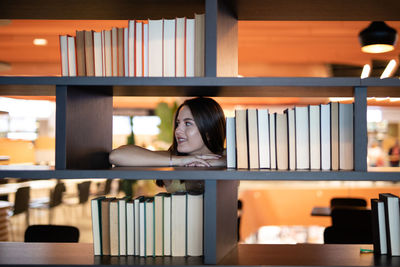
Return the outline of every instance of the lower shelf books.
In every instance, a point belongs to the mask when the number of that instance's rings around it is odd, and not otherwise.
[[[395,195],[388,193],[379,193],[379,199],[371,199],[372,219],[374,251],[375,254],[387,254],[390,256],[400,256],[400,208],[399,197]]]
[[[95,255],[127,256],[131,255],[138,256],[203,256],[203,193],[180,192],[175,194],[160,193],[152,197],[141,196],[133,199],[129,197],[115,198],[98,197],[91,200],[93,241]]]

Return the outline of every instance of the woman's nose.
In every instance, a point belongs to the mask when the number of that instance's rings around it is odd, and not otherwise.
[[[175,130],[176,133],[180,133],[184,131],[183,130],[182,124],[178,124]]]

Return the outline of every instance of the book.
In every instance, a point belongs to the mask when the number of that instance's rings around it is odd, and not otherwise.
[[[123,58],[124,71],[124,75],[125,77],[129,77],[129,50],[128,52],[129,46],[129,37],[128,28],[123,28],[123,49],[124,53]]]
[[[134,245],[135,233],[134,227],[135,229],[135,224],[134,211],[135,213],[134,206],[134,201],[135,200],[131,199],[126,202],[126,255],[130,256],[134,255],[135,249]]]
[[[259,169],[259,154],[258,147],[259,149],[258,138],[258,129],[257,112],[256,108],[250,109],[251,108],[247,109],[247,118],[248,144],[249,166],[250,169]]]
[[[129,201],[130,197],[130,196],[125,196],[127,197],[119,198],[118,201],[118,221],[119,247],[119,256],[123,256],[127,255],[127,201]]]
[[[235,117],[236,139],[236,146],[237,152],[236,156],[237,160],[237,168],[242,169],[247,169],[248,167],[248,155],[247,134],[247,125],[246,110],[244,109],[242,110],[235,110]]]
[[[320,135],[320,109],[319,105],[309,105],[308,107],[309,121],[309,128],[310,160],[310,169],[316,170],[320,170],[321,168],[321,158]]]
[[[275,121],[276,151],[276,168],[279,170],[287,170],[288,168],[288,163],[289,159],[288,152],[288,140],[287,119],[287,115],[288,114],[285,113],[281,114],[276,114],[275,118],[276,122]]]
[[[186,193],[182,192],[176,192],[171,195],[171,256],[186,256],[186,210],[187,212],[186,205]]]
[[[295,131],[296,153],[296,169],[310,169],[309,137],[309,122],[308,107],[294,107],[295,127]]]
[[[144,197],[142,196],[140,196],[134,199],[134,254],[135,256],[139,256],[140,254],[140,211],[139,204]]]
[[[154,196],[154,229],[155,241],[154,246],[155,256],[163,256],[163,250],[164,228],[164,220],[163,215],[164,203],[164,193],[158,193],[158,194]]]
[[[385,213],[385,209],[384,202],[379,200],[380,199],[371,199],[371,208],[372,222],[373,244],[374,249],[373,249],[375,254],[387,254],[387,245],[386,232]]]
[[[134,77],[136,72],[135,67],[135,62],[136,64],[135,57],[135,47],[136,41],[135,43],[136,29],[136,21],[134,20],[129,20],[128,25],[128,41],[127,39],[128,46],[127,44],[128,50],[128,61],[127,59],[128,65],[128,75],[126,76],[133,77]]]
[[[188,192],[187,195],[187,256],[202,256],[203,254],[203,193]]]
[[[296,150],[295,143],[296,145],[295,138],[295,126],[294,109],[286,109],[285,112],[287,114],[288,126],[288,144],[289,164],[289,170],[295,170],[296,168]]]
[[[143,75],[143,26],[142,22],[138,21],[136,23],[135,48],[135,76],[138,77],[142,77]]]
[[[75,37],[71,36],[69,36],[67,37],[68,57],[68,76],[75,76],[77,75],[76,70],[76,54],[75,47],[76,49]]]
[[[258,142],[259,148],[258,146],[259,156],[259,168],[270,168],[270,146],[269,123],[269,113],[268,109],[257,109],[257,119],[258,125],[257,123],[258,131]]]
[[[154,224],[154,198],[152,197],[148,197],[145,202],[145,217],[146,237],[145,235],[146,243],[146,256],[155,256],[154,246],[155,242],[154,237],[155,237]]]
[[[149,77],[163,77],[163,19],[155,20],[149,19],[148,22],[148,62],[149,74],[148,72]]]
[[[148,77],[149,75],[149,27],[148,23],[144,23],[143,26],[143,75],[144,77]],[[160,66],[162,66],[161,64],[160,62]]]
[[[386,230],[387,250],[387,254],[393,256],[400,256],[400,212],[399,197],[393,194],[389,193],[379,193],[379,200],[384,201],[385,217]]]
[[[109,206],[109,221],[110,241],[110,255],[113,256],[119,256],[119,214],[118,199],[114,199],[110,201]]]
[[[100,77],[103,76],[103,68],[102,49],[102,43],[101,32],[93,32],[93,37],[94,57],[94,76]]]
[[[272,113],[274,114],[270,114],[269,119],[269,125],[270,145],[270,163],[271,169],[275,169],[277,168],[276,159],[277,161],[276,148],[276,129],[275,131],[276,125],[276,113]]]
[[[118,76],[118,31],[117,27],[113,27],[111,30],[111,38],[112,56],[112,76]]]
[[[146,199],[147,198],[143,197],[139,199],[139,256],[146,256],[146,229],[145,219],[146,215],[146,207],[145,203]]]
[[[188,77],[194,77],[195,69],[194,64],[195,66],[195,23],[194,19],[188,19],[190,18],[186,19],[185,40],[185,76]]]
[[[61,35],[59,36],[60,48],[61,68],[61,76],[68,76],[68,47],[67,36],[65,35]]]
[[[112,76],[112,51],[111,34],[111,30],[105,30],[103,31],[104,41],[104,59],[105,65],[104,63],[105,68],[104,73],[105,71],[105,76],[110,77]]]
[[[91,208],[92,228],[93,243],[94,251],[94,255],[102,255],[102,246],[101,223],[102,219],[101,214],[101,201],[105,198],[104,196],[100,196],[91,200]]]
[[[176,27],[175,52],[175,76],[178,77],[185,77],[185,33],[186,19],[187,18],[184,17],[180,18],[176,18],[175,21]]]
[[[105,50],[105,31],[101,31],[101,39],[102,45],[101,43],[102,51],[102,76],[105,76],[106,70],[105,71],[106,66],[106,62],[105,55],[106,51]]]
[[[124,72],[124,28],[117,28],[117,53],[118,61],[117,59],[118,65],[117,67],[118,71],[118,75],[119,77],[123,77],[125,75]]]
[[[175,61],[175,47],[176,49],[175,38],[176,38],[175,31],[176,26],[175,19],[164,19],[163,22],[163,49],[162,53],[163,59],[163,77],[174,77],[176,76],[175,71],[176,66]]]
[[[353,145],[354,147],[353,138],[353,104],[345,104],[339,103],[339,170],[354,170],[354,160]]]
[[[330,105],[331,125],[331,135],[330,133],[331,139],[331,169],[334,170],[339,170],[339,123],[338,125],[339,117],[339,113],[338,109],[339,105],[337,102],[332,102],[328,105]]]
[[[93,31],[84,31],[85,33],[85,62],[86,72],[86,76],[94,76],[94,55],[93,36]]]
[[[196,77],[201,77],[205,76],[205,21],[205,14],[195,14],[195,30],[194,51],[195,56],[194,61],[194,73]]]
[[[331,135],[331,128],[330,130],[331,125],[330,118],[331,120],[330,109],[330,105],[328,104],[321,104],[320,107],[320,144],[321,154],[320,158],[321,164],[321,169],[324,170],[330,170],[331,168],[331,139],[330,133]]]
[[[171,194],[170,193],[164,195],[163,210],[164,233],[163,242],[163,252],[164,256],[171,256]]]
[[[77,68],[77,76],[86,76],[85,56],[85,33],[84,31],[76,30],[76,48]]]
[[[109,221],[110,211],[110,203],[114,198],[105,198],[101,200],[101,226],[102,246],[102,255],[110,255],[110,225]]]
[[[227,168],[236,168],[236,141],[235,118],[233,117],[227,117],[226,120],[226,142],[227,162]]]

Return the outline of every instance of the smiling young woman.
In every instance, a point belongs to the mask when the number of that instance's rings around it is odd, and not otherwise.
[[[109,157],[110,163],[116,166],[175,166],[198,167],[226,166],[226,159],[224,155],[225,129],[225,117],[222,109],[218,103],[210,98],[200,97],[186,100],[183,104],[179,106],[175,115],[174,124],[174,139],[172,144],[168,151],[151,151],[144,148],[133,145],[124,145],[112,151]],[[178,181],[164,181],[168,191],[179,191],[183,185],[179,185]],[[186,184],[186,191],[188,186],[196,188],[201,187],[201,183],[194,181]]]

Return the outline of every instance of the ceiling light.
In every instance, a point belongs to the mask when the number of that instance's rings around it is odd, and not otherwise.
[[[352,101],[353,99],[353,97],[330,97],[329,100],[331,102],[335,102],[348,101]]]
[[[393,59],[391,60],[390,60],[388,64],[382,74],[380,78],[382,79],[387,78],[391,76],[397,64],[395,60]]]
[[[362,48],[361,50],[366,53],[381,53],[388,52],[394,50],[394,46],[396,42],[397,38],[397,34],[396,30],[388,26],[385,22],[381,21],[373,21],[369,26],[360,32],[359,36],[359,40],[361,44]]]
[[[368,78],[370,74],[371,68],[369,64],[365,64],[363,67],[362,73],[361,75],[361,79]]]
[[[39,46],[43,46],[47,45],[48,41],[47,43],[47,39],[40,38],[36,38],[33,40],[33,44]]]

